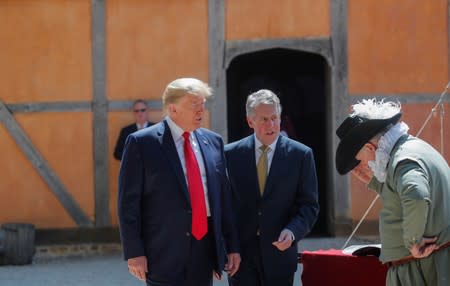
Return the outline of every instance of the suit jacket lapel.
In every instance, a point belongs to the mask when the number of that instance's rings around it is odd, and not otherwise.
[[[242,162],[243,166],[242,170],[248,171],[248,179],[252,187],[248,191],[252,191],[259,201],[260,197],[261,197],[260,193],[258,179],[256,164],[255,149],[255,138],[253,134],[246,138],[245,145],[246,149],[242,155]]]
[[[169,163],[171,166],[180,184],[182,191],[186,197],[187,200],[190,201],[190,198],[185,177],[175,144],[169,127],[166,121],[164,119],[158,132],[160,136],[160,142],[161,146],[165,153]]]
[[[207,137],[200,131],[202,130],[195,130],[194,133],[195,136],[199,145],[199,146],[202,156],[204,163],[206,174],[208,178],[210,174],[214,167],[212,164],[212,160],[209,160],[210,156],[210,151],[211,151],[209,147],[210,144]]]
[[[272,192],[274,183],[278,178],[282,178],[284,170],[285,170],[286,166],[284,166],[284,162],[286,158],[286,154],[285,141],[283,136],[279,136],[277,143],[275,148],[273,157],[269,172],[268,173],[266,181],[265,190],[263,196],[264,197],[268,196]]]
[[[196,137],[202,157],[205,169],[207,181],[208,191],[208,197],[210,201],[214,199],[213,194],[210,187],[210,182],[213,178],[212,172],[214,172],[215,168],[214,164],[212,163],[214,162],[211,157],[211,145],[208,139],[203,133],[200,129],[198,129],[194,131],[194,136]],[[210,203],[210,207],[215,204]]]

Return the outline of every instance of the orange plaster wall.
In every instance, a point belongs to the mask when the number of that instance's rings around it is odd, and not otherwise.
[[[32,223],[40,228],[51,227],[75,227],[74,223],[50,191],[47,186],[35,170],[29,161],[25,157],[5,128],[0,123],[0,156],[2,159],[0,177],[0,216],[0,224],[17,222]]]
[[[239,1],[226,1],[226,39],[231,40],[256,39],[287,38],[309,37],[326,36],[330,36],[330,9],[328,0],[281,0],[277,1],[269,0],[243,0]]]
[[[107,88],[109,99],[118,100],[142,98],[147,99],[160,99],[166,85],[171,81],[179,77],[195,77],[208,82],[208,0],[189,0],[177,1],[155,0],[150,1],[132,0],[125,1],[119,0],[106,1],[106,34]]]
[[[37,149],[42,155],[76,201],[92,221],[94,218],[93,169],[92,136],[92,115],[88,113],[27,113],[15,115],[16,119]],[[39,228],[76,227],[76,225],[22,152],[4,127],[1,124],[0,137],[6,139],[0,141],[0,155],[4,163],[0,175],[0,223],[16,221],[33,223]]]
[[[402,118],[408,125],[410,129],[409,133],[416,136],[436,103],[432,104],[403,104],[402,109],[403,114]],[[441,148],[441,138],[440,131],[441,127],[440,122],[440,113],[438,111],[430,120],[423,130],[419,137],[431,144],[434,148],[440,152]],[[443,124],[444,128],[444,156],[449,164],[450,162],[450,104],[444,104],[444,120]]]
[[[351,175],[351,215],[353,221],[359,221],[375,196],[375,192],[368,190],[365,184],[362,183]],[[402,119],[409,127],[409,133],[415,136],[421,128],[432,108],[436,104],[404,104],[402,107],[403,114]],[[433,116],[419,137],[429,143],[440,152],[441,148],[440,141],[440,116]],[[444,154],[447,162],[450,162],[450,117],[448,113],[450,106],[450,104],[445,104],[444,108],[446,112],[444,119],[444,145],[445,143]],[[381,208],[381,200],[376,203],[374,207],[368,215],[366,219],[367,221],[374,220],[378,220],[378,215]]]
[[[352,221],[357,223],[361,219],[373,200],[376,196],[376,192],[368,189],[366,185],[350,174],[351,196],[351,215]],[[380,197],[366,217],[365,221],[377,221],[379,213],[382,205]]]
[[[377,0],[367,0],[365,1],[348,1],[348,65],[349,93],[440,93],[448,81],[448,0],[424,1],[407,0],[403,1]]]
[[[57,101],[65,100],[78,101],[91,99],[92,72],[91,57],[91,13],[89,0],[79,0],[75,1],[63,0],[45,0],[35,1],[15,0],[13,1],[0,1],[0,98],[7,103]]]

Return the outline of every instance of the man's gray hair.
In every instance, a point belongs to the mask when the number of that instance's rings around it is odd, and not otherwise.
[[[196,95],[204,97],[205,99],[209,98],[212,94],[212,89],[208,85],[208,84],[194,78],[179,78],[169,83],[166,88],[162,96],[163,107],[166,108],[169,104],[176,103],[179,99],[188,94]]]
[[[278,115],[281,115],[282,108],[280,102],[280,101],[276,94],[270,90],[266,89],[262,89],[249,95],[247,99],[246,106],[246,113],[247,117],[251,117],[254,116],[254,111],[257,106],[261,104],[275,105],[277,112]]]

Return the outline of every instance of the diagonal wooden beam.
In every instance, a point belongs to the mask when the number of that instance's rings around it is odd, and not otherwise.
[[[9,132],[19,147],[39,174],[47,184],[58,200],[76,223],[81,226],[92,226],[92,223],[68,191],[44,158],[35,147],[3,102],[0,99],[0,120]]]

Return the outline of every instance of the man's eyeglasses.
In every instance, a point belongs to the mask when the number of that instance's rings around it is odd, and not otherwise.
[[[142,112],[146,112],[147,109],[145,108],[141,108],[143,109],[135,109],[134,111],[135,113]]]

